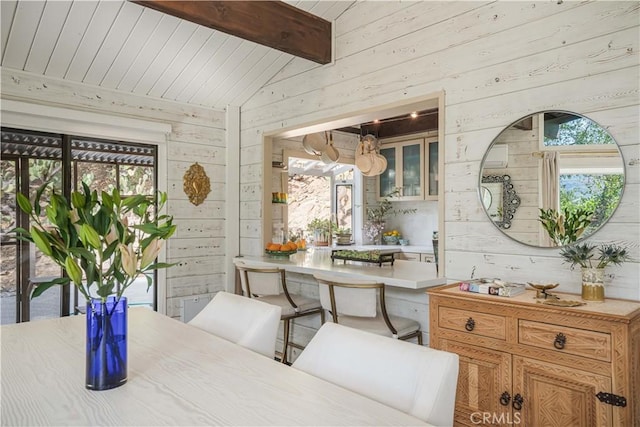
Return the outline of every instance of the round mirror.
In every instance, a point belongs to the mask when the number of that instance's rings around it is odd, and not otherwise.
[[[604,128],[588,118],[578,114],[564,111],[543,111],[521,118],[502,131],[494,140],[485,154],[481,166],[478,189],[480,201],[489,218],[499,229],[510,237],[522,243],[539,247],[555,247],[567,245],[592,235],[612,216],[622,196],[624,185],[624,162],[615,140]]]

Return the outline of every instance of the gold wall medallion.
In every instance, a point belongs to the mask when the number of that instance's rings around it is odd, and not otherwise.
[[[200,205],[206,198],[210,191],[210,180],[203,167],[196,162],[192,165],[189,168],[185,173],[183,180],[183,190],[188,197],[190,202],[196,206]]]

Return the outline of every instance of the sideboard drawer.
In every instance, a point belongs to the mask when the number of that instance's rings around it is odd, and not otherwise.
[[[609,362],[611,359],[611,338],[610,334],[537,322],[523,320],[519,320],[519,343],[540,348],[547,349]]]
[[[440,306],[438,312],[438,326],[444,328],[455,330],[497,339],[506,340],[506,318],[502,316],[445,307]]]

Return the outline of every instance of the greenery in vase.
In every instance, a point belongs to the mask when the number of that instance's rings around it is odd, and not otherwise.
[[[336,235],[351,235],[351,229],[349,228],[337,228],[335,232]]]
[[[566,262],[570,263],[572,268],[577,265],[583,268],[604,268],[610,264],[619,265],[625,261],[629,261],[630,257],[626,248],[613,244],[608,245],[604,244],[597,247],[588,243],[564,247],[561,251],[560,254]]]
[[[166,193],[158,192],[157,203],[153,196],[135,195],[123,199],[116,188],[111,193],[103,192],[100,197],[83,182],[83,191],[73,192],[69,200],[53,191],[48,205],[44,208],[47,224],[41,216],[41,198],[48,184],[38,188],[33,204],[25,195],[17,193],[17,201],[20,209],[30,216],[31,224],[30,230],[19,228],[12,230],[19,239],[33,242],[42,253],[50,258],[66,272],[68,277],[63,277],[41,284],[34,290],[32,297],[36,297],[52,286],[72,283],[86,299],[99,298],[104,302],[110,296],[115,294],[118,300],[139,275],[145,275],[149,288],[152,283],[154,270],[169,267],[174,264],[154,263],[164,243],[176,230],[172,216],[158,214],[166,203]]]
[[[384,221],[388,214],[394,215],[403,214],[414,213],[418,210],[414,208],[408,209],[394,209],[390,199],[394,197],[399,197],[401,193],[399,188],[396,188],[395,190],[385,195],[377,206],[367,207],[367,217],[368,221],[381,223],[380,222]]]
[[[328,233],[331,227],[331,223],[329,219],[325,219],[315,218],[312,221],[307,224],[307,230],[313,233],[314,232],[326,232]]]
[[[590,225],[593,215],[593,211],[581,208],[567,210],[560,212],[553,209],[540,209],[539,221],[547,232],[552,241],[558,246],[570,244],[578,240],[585,230]]]

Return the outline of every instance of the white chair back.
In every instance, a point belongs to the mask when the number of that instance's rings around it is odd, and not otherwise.
[[[270,269],[271,271],[267,273],[252,271],[245,271],[244,268],[253,268],[250,266],[242,264],[238,264],[237,267],[239,270],[242,288],[244,295],[249,296],[257,295],[261,296],[270,295],[277,295],[282,293],[281,277],[279,272],[275,271],[275,269]],[[248,295],[248,290],[249,288],[252,295]]]
[[[294,368],[301,370],[405,412],[436,426],[452,426],[459,365],[458,355],[381,336],[333,323],[325,323],[293,364]]]
[[[271,358],[275,356],[276,337],[281,316],[281,307],[226,292],[218,292],[208,305],[191,320],[189,324]]]
[[[377,289],[336,287],[334,289],[334,293],[336,304],[336,310],[338,315],[343,315],[363,317],[376,317],[378,310]],[[377,283],[372,281],[348,279],[326,274],[314,274],[314,277],[319,281],[319,295],[321,304],[324,309],[330,311],[332,310],[330,296],[329,286],[321,281],[333,282],[334,281],[339,283],[348,281],[349,284],[368,285],[373,285]]]

